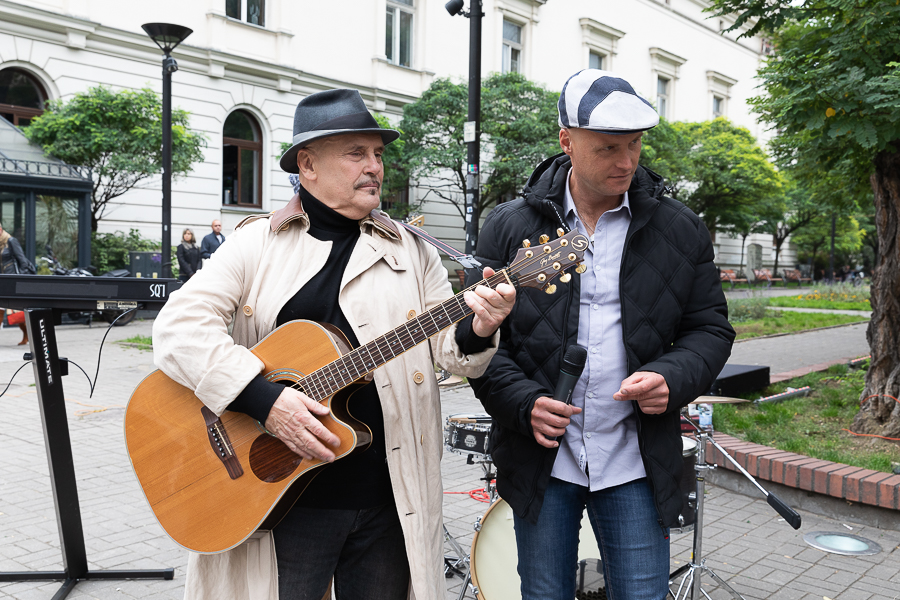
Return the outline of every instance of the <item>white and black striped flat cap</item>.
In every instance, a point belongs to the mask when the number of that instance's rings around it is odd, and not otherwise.
[[[564,86],[558,104],[560,128],[581,128],[611,134],[624,134],[640,132],[655,127],[659,122],[659,117],[656,111],[648,101],[638,95],[627,81],[611,72],[595,69],[585,69],[569,78]]]

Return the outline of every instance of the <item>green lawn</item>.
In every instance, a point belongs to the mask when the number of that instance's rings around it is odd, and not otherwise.
[[[891,463],[900,461],[900,444],[875,438],[854,436],[847,432],[858,410],[859,400],[864,385],[865,369],[853,370],[844,365],[834,365],[828,370],[770,386],[761,395],[766,396],[785,391],[788,386],[797,388],[809,385],[813,389],[808,397],[789,399],[777,404],[715,404],[713,412],[714,429],[744,440],[820,459],[891,473]],[[748,396],[754,399],[760,395]]]
[[[811,329],[864,321],[864,317],[853,315],[818,313],[806,313],[771,310],[767,310],[765,318],[748,320],[732,324],[737,333],[737,339],[746,339],[768,335],[796,332]]]
[[[774,306],[841,310],[852,310],[871,311],[870,302],[866,299],[859,301],[845,301],[821,299],[807,299],[806,297],[788,296],[781,296],[769,298],[769,305]]]
[[[136,335],[119,341],[118,343],[125,345],[133,346],[143,350],[152,350],[152,340],[150,336]]]

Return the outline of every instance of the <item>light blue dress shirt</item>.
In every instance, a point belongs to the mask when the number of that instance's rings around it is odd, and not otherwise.
[[[632,218],[627,191],[619,207],[602,213],[590,238],[592,242],[584,256],[585,271],[581,276],[578,343],[588,349],[585,368],[573,391],[572,404],[583,409],[582,413],[573,416],[560,445],[551,474],[555,478],[587,487],[595,491],[626,483],[646,476],[639,450],[637,432],[637,419],[631,402],[613,400],[613,395],[627,376],[626,355],[623,340],[619,284],[620,269],[627,232]],[[564,204],[564,213],[568,225],[587,236],[587,231],[578,215],[567,180]]]

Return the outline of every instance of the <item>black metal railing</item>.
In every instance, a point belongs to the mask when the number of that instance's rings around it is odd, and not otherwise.
[[[0,156],[0,173],[18,174],[28,176],[59,178],[86,181],[92,181],[91,169],[87,167],[48,162],[17,160]]]

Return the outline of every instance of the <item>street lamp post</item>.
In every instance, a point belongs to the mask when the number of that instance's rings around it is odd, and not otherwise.
[[[464,138],[467,143],[467,164],[465,206],[466,234],[465,253],[474,256],[478,237],[480,213],[478,208],[479,198],[481,94],[481,29],[483,13],[482,8],[482,0],[470,0],[470,9],[468,13],[462,12],[463,0],[450,0],[444,7],[453,16],[460,14],[470,19],[469,77],[468,82],[468,121],[465,129]]]
[[[163,171],[162,188],[162,248],[161,257],[163,277],[171,277],[171,203],[172,157],[171,98],[171,76],[178,68],[177,63],[170,53],[192,33],[191,29],[179,25],[163,23],[148,23],[141,26],[164,53],[162,64],[163,77],[162,100],[162,167]]]

